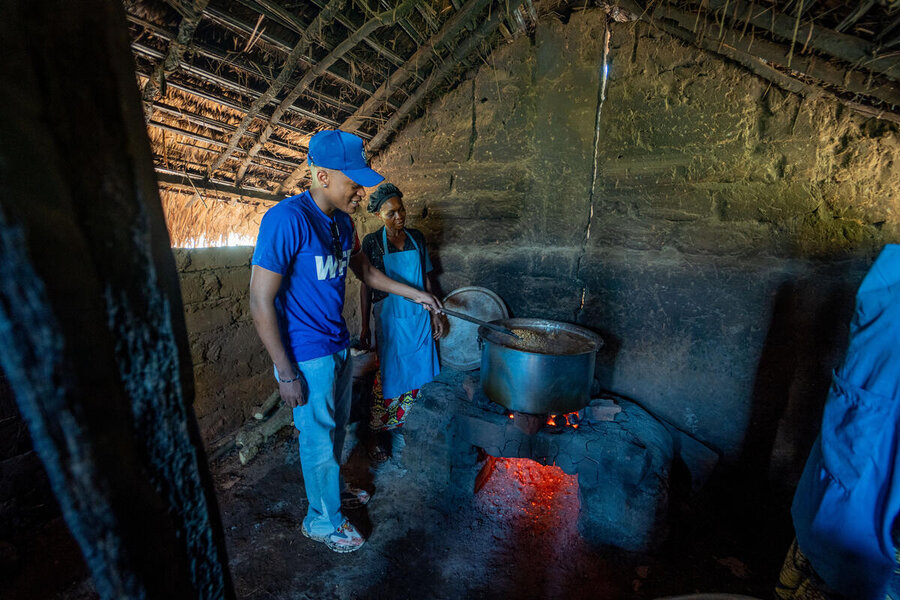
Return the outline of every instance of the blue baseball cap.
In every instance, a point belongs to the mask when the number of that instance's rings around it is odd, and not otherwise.
[[[324,130],[315,134],[310,140],[308,147],[308,161],[313,165],[340,171],[354,182],[365,187],[375,186],[384,180],[384,177],[368,166],[361,138],[353,134],[338,130]]]

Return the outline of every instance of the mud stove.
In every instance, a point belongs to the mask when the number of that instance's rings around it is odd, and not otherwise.
[[[623,399],[599,398],[577,413],[543,419],[537,428],[532,417],[514,414],[487,399],[481,391],[478,372],[444,371],[438,379],[425,387],[407,422],[404,461],[431,500],[448,512],[471,499],[490,472],[494,458],[527,458],[544,465],[556,465],[568,474],[577,476],[579,504],[578,528],[583,538],[592,545],[640,552],[654,549],[665,539],[670,475],[674,459],[680,462],[686,453],[694,455],[686,461],[708,472],[718,457],[707,449],[696,449],[696,443],[663,423],[635,404]]]

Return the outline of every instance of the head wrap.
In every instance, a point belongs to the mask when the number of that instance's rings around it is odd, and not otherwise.
[[[367,209],[368,213],[377,213],[386,201],[393,197],[403,198],[403,193],[392,183],[385,182],[378,186],[376,190],[370,194]]]

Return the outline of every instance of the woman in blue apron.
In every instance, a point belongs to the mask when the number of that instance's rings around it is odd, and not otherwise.
[[[444,335],[443,315],[434,315],[401,297],[369,289],[363,284],[361,292],[361,345],[366,348],[370,342],[370,309],[375,318],[375,336],[379,365],[371,406],[370,428],[374,434],[369,456],[375,464],[387,460],[385,432],[391,432],[395,451],[402,445],[402,438],[398,434],[421,386],[431,381],[439,371],[438,357],[434,341]],[[362,249],[372,264],[393,279],[430,292],[432,288],[429,273],[433,270],[422,233],[405,227],[406,213],[400,190],[392,184],[384,183],[371,194],[367,210],[378,215],[384,223],[383,227],[363,238]]]

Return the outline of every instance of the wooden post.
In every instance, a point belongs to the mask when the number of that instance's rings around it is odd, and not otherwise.
[[[192,407],[193,378],[178,282],[156,185],[121,3],[114,0],[0,0],[0,39],[4,39],[4,60],[0,62],[0,112],[16,117],[0,119],[0,359],[67,522],[83,552],[101,598],[233,598],[216,502]]]

